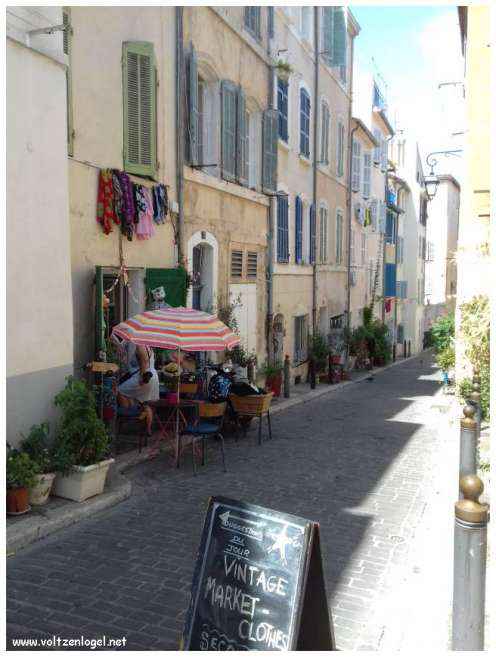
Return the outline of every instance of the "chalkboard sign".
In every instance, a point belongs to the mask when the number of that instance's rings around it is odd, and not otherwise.
[[[331,617],[328,610],[323,575],[318,524],[295,516],[220,497],[210,498],[193,580],[191,598],[180,648],[187,650],[335,650]]]

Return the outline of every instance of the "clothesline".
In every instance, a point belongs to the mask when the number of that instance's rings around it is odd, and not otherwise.
[[[157,181],[148,180],[148,179],[137,176],[133,174],[128,174],[130,179],[144,186],[151,187],[161,184],[165,186],[166,188],[170,188],[170,185],[165,183],[161,183]],[[70,157],[70,161],[71,160],[89,167],[94,168],[100,171],[101,170],[107,168],[87,161],[80,160],[74,157]]]

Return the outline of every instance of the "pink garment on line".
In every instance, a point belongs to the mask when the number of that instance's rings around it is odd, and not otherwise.
[[[155,231],[153,223],[153,199],[151,190],[145,187],[141,187],[141,193],[142,197],[146,204],[146,210],[144,211],[138,210],[139,221],[136,227],[136,235],[137,239],[144,240],[148,239],[154,235]]]

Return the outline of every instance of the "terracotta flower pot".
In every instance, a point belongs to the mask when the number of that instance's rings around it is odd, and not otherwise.
[[[268,390],[273,392],[275,397],[279,397],[281,393],[282,379],[282,373],[275,376],[271,376],[266,378],[266,387]]]
[[[29,492],[27,488],[21,487],[23,488],[15,488],[7,489],[6,502],[6,508],[7,514],[18,514],[26,512],[29,508]]]

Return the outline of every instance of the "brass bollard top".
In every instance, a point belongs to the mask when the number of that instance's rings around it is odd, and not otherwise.
[[[476,475],[466,475],[460,481],[460,489],[464,498],[455,503],[455,517],[466,522],[477,523],[487,523],[488,519],[488,513],[489,509],[488,505],[479,503],[479,498],[484,489],[483,481]]]
[[[473,430],[477,429],[477,423],[474,418],[475,414],[475,409],[472,405],[468,404],[463,407],[463,413],[464,417],[460,419],[460,424],[462,428]]]

